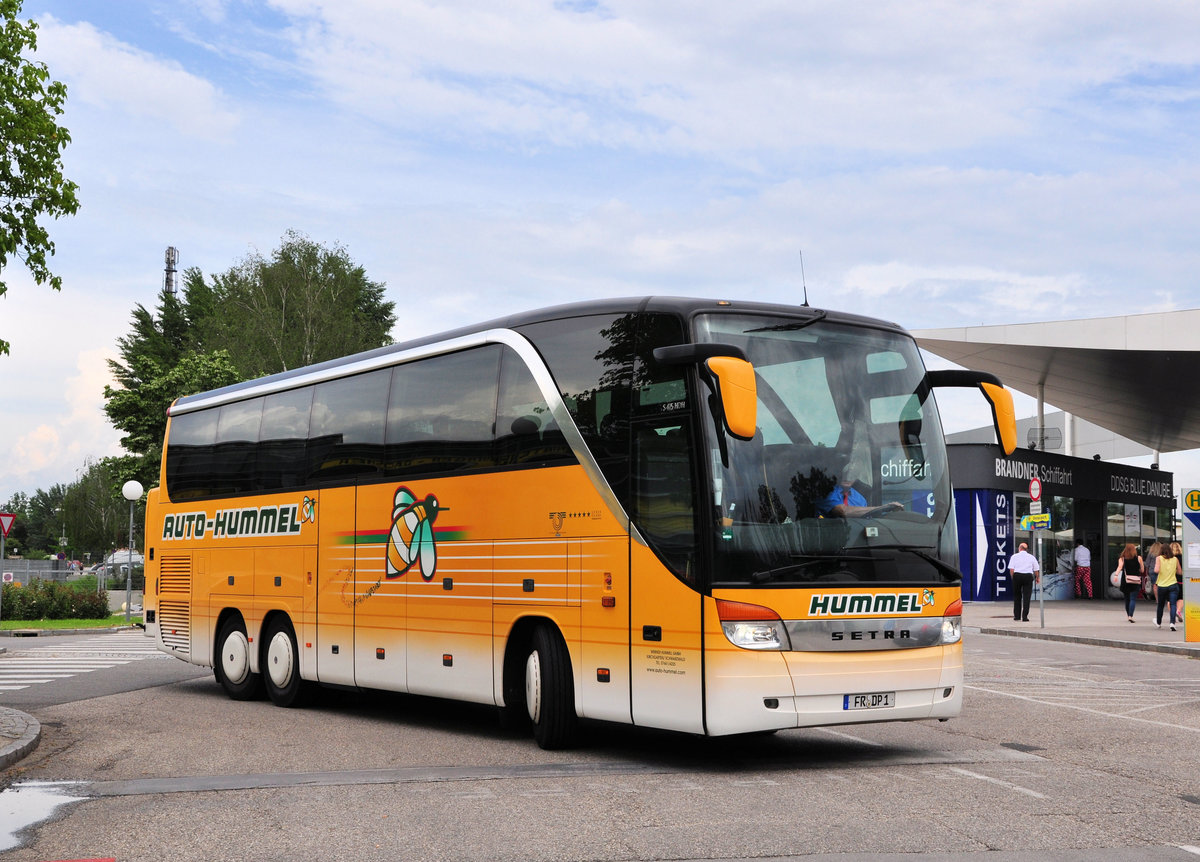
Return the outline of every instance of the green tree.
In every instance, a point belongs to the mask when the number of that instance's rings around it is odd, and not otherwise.
[[[182,298],[161,290],[155,314],[138,304],[133,311],[131,332],[118,340],[121,361],[109,361],[118,385],[105,388],[105,411],[113,425],[125,434],[120,443],[131,454],[106,461],[116,487],[133,478],[149,488],[157,484],[168,406],[179,397],[385,345],[394,321],[394,303],[383,301],[384,284],[370,281],[342,247],[327,248],[291,231],[269,261],[255,254],[207,282],[201,270],[193,267],[184,271]]]
[[[59,540],[64,530],[63,503],[67,488],[61,484],[56,484],[47,489],[38,489],[28,501],[26,546],[23,550],[23,556],[35,559],[43,558],[47,555],[57,553],[60,549]]]
[[[227,349],[238,370],[246,379],[287,370],[390,344],[390,331],[395,322],[394,303],[384,301],[384,283],[369,280],[363,267],[355,263],[342,246],[324,247],[298,232],[289,231],[269,259],[254,253],[224,273],[214,276],[210,296],[198,290],[189,291],[189,302],[207,311],[193,336],[210,349]]]
[[[22,261],[38,284],[49,283],[54,290],[61,290],[61,278],[50,271],[47,261],[56,249],[40,220],[74,214],[78,210],[77,185],[63,177],[61,154],[71,139],[67,130],[56,122],[63,110],[67,94],[65,84],[51,80],[46,64],[28,59],[26,55],[36,51],[36,22],[17,20],[22,0],[0,0],[0,274],[12,254]],[[0,338],[0,355],[9,353],[9,343]],[[7,292],[7,284],[0,279],[0,298]]]
[[[76,482],[66,489],[62,506],[69,544],[73,558],[83,560],[90,554],[90,562],[99,562],[108,551],[127,543],[129,508],[121,493],[121,487],[111,459],[100,461],[87,461]]]

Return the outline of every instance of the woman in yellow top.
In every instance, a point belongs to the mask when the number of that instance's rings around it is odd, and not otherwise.
[[[1157,627],[1161,629],[1164,605],[1169,605],[1170,613],[1170,631],[1176,631],[1176,602],[1178,595],[1178,560],[1172,547],[1168,544],[1164,544],[1155,564],[1157,601]]]

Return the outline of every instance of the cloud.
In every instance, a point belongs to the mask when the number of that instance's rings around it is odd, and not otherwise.
[[[643,150],[702,153],[723,158],[749,152],[788,156],[831,147],[899,155],[985,146],[999,138],[1030,139],[1044,123],[1068,127],[1086,106],[1120,97],[1128,87],[1161,92],[1164,105],[1179,101],[1179,88],[1163,70],[1194,68],[1198,10],[1163,1],[1135,7],[1107,2],[1098,20],[1096,4],[1014,2],[1000,7],[941,2],[850,4],[828,2],[646,3],[635,0],[587,3],[516,0],[500,5],[479,0],[448,5],[420,0],[274,0],[271,6],[291,19],[290,35],[298,62],[326,98],[413,132],[437,122],[443,135],[488,134],[558,146],[634,147]]]
[[[89,23],[65,24],[50,14],[39,19],[37,58],[51,66],[55,77],[67,82],[71,97],[93,107],[116,110],[128,116],[169,123],[179,132],[193,137],[216,140],[226,137],[239,123],[238,113],[225,106],[223,95],[209,82],[188,72],[177,62],[159,57],[120,41]]]

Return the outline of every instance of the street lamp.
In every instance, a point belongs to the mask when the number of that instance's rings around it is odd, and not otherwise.
[[[143,486],[137,480],[129,480],[122,486],[122,494],[130,503],[129,540],[129,562],[126,581],[126,600],[125,604],[126,616],[126,624],[130,625],[131,609],[131,584],[133,560],[134,524],[134,505],[141,497],[143,493]]]

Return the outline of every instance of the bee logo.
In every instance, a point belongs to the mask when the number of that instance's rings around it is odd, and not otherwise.
[[[300,512],[301,514],[300,523],[311,522],[316,522],[316,507],[317,503],[316,499],[305,496],[301,505]]]
[[[424,581],[430,581],[434,576],[436,569],[436,549],[432,526],[439,512],[449,510],[439,505],[435,496],[431,494],[419,501],[410,489],[401,485],[395,493],[386,563],[387,578],[392,579],[403,575],[416,565]]]
[[[930,606],[935,604],[935,596],[933,590],[924,588],[922,596],[922,606]]]

